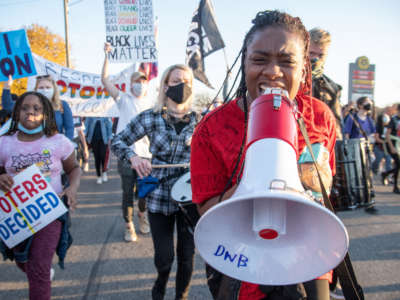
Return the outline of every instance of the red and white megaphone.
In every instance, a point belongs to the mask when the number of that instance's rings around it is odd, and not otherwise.
[[[277,88],[268,88],[263,95],[253,101],[250,108],[244,172],[241,182],[232,197],[212,207],[198,221],[194,235],[196,247],[204,260],[215,269],[233,278],[243,281],[266,285],[287,285],[313,280],[339,265],[347,252],[349,242],[346,228],[336,215],[310,198],[305,192],[298,175],[297,158],[297,135],[296,116],[293,104],[289,101],[287,92]]]

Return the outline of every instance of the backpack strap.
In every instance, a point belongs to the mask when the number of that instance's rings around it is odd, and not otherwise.
[[[348,252],[344,259],[335,270],[336,270],[338,276],[341,284],[345,299],[352,300],[364,300],[364,296],[362,288],[357,281],[357,280]],[[321,188],[323,198],[325,206],[333,212],[335,213],[334,209],[330,201],[326,190],[323,184],[321,176],[314,156],[310,142],[303,119],[299,116],[298,123],[299,127],[302,134],[305,140],[308,149],[311,155],[315,169],[316,169]]]
[[[352,118],[353,122],[353,124],[355,124],[358,129],[365,139],[368,140],[368,137],[366,133],[362,128],[360,125],[359,120],[358,122],[358,117],[355,113],[355,116],[354,116],[350,114],[349,116]],[[352,128],[353,130],[353,127]]]

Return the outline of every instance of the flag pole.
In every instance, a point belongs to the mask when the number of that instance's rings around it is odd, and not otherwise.
[[[229,65],[225,49],[225,46],[223,49],[224,57],[226,65],[227,72],[229,72]]]
[[[228,88],[230,73],[229,63],[228,63],[225,47],[223,49],[224,57],[226,65],[226,75],[223,84],[223,90],[222,95],[224,100],[224,102],[227,97],[228,92]]]
[[[230,69],[228,61],[226,51],[224,46],[222,49],[224,54],[224,58],[226,66],[226,73],[225,78],[223,82],[223,90],[222,95],[224,100],[227,96],[228,84],[230,73]],[[209,0],[209,3],[213,11],[214,11],[214,6],[212,2],[212,0]],[[219,93],[217,93],[217,97],[218,96]],[[216,100],[216,97],[213,102]]]

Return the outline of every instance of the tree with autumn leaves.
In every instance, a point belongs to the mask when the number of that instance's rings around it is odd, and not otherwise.
[[[33,24],[26,29],[27,35],[30,45],[32,52],[48,60],[61,65],[66,66],[66,60],[65,43],[64,39],[60,36],[51,32],[48,28],[37,24]],[[12,87],[11,92],[20,95],[27,90],[27,78],[15,79]]]

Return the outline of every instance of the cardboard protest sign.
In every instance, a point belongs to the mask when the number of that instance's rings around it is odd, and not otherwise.
[[[111,62],[123,63],[128,62],[153,62],[157,61],[157,51],[154,30],[154,21],[152,0],[104,0],[106,31],[106,41],[112,45],[113,49],[109,54],[108,57]]]
[[[21,29],[23,30],[19,30],[4,32],[0,32],[0,81],[7,81],[9,75],[12,75],[13,79],[23,78],[24,77],[36,75],[36,70],[33,62],[31,50],[28,42],[25,30]]]
[[[37,232],[68,211],[63,203],[50,185],[42,175],[39,169],[36,165],[32,165],[14,177],[14,185],[10,191],[6,193],[0,190],[0,237],[7,246],[11,248],[23,241]]]

